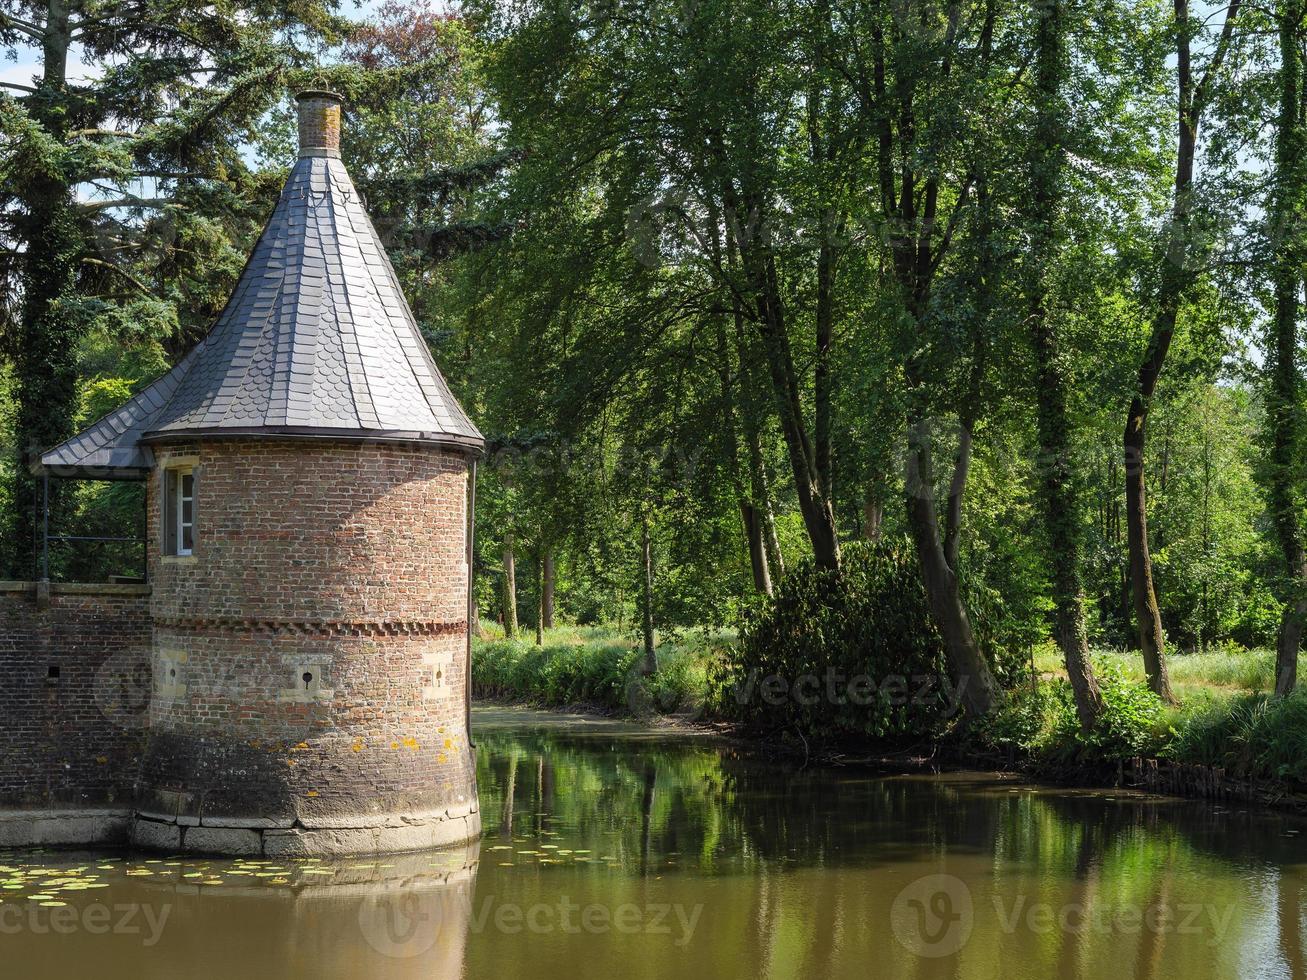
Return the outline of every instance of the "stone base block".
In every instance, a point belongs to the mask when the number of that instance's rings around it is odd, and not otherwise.
[[[481,819],[473,804],[463,810],[361,817],[357,826],[267,828],[265,821],[254,818],[247,827],[234,826],[236,819],[223,820],[229,826],[185,826],[137,814],[132,822],[131,840],[134,845],[150,850],[235,856],[302,857],[392,853],[446,848],[476,840],[481,836]]]
[[[131,815],[128,810],[96,809],[53,809],[0,811],[0,847],[59,846],[122,846],[129,842]]]
[[[262,853],[263,843],[260,831],[249,829],[202,827],[189,827],[185,832],[182,844],[183,851],[194,853],[206,853],[239,856],[257,856]]]

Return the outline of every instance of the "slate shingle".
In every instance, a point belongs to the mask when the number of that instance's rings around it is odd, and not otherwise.
[[[206,337],[171,370],[120,408],[41,457],[42,464],[63,475],[91,475],[91,470],[107,467],[120,471],[148,470],[153,460],[149,445],[152,439],[237,430],[254,433],[390,437],[482,447],[483,437],[453,398],[424,341],[379,238],[341,161],[328,155],[300,157],[226,307]]]

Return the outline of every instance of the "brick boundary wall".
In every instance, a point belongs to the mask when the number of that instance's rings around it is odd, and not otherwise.
[[[0,582],[0,805],[7,808],[129,806],[140,762],[150,683],[151,628],[148,585],[56,584],[42,597],[35,582]]]

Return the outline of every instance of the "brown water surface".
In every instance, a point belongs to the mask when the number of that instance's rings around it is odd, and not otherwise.
[[[474,724],[485,836],[478,846],[451,852],[337,861],[249,862],[113,853],[0,852],[0,977],[150,980],[157,978],[540,978],[991,978],[1306,978],[1307,825],[1284,815],[1120,793],[1057,790],[984,773],[885,778],[854,770],[800,768],[713,741],[582,718],[479,709]]]

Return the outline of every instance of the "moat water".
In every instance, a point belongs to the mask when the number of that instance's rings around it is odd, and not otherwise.
[[[349,978],[696,978],[1157,978],[1307,977],[1307,823],[1286,815],[1122,793],[1060,790],[984,773],[887,778],[852,769],[817,769],[753,755],[711,739],[652,732],[590,718],[478,709],[474,722],[485,836],[477,847],[433,854],[332,861],[275,862],[196,859],[145,854],[0,851],[0,978]]]

